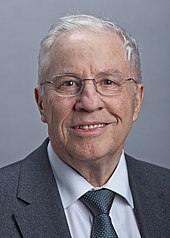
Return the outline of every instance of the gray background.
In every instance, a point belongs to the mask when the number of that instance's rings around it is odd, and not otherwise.
[[[169,150],[170,146],[170,101],[169,97],[170,93],[170,12],[170,0],[61,0],[0,0],[0,83],[0,167],[21,159],[38,146],[47,135],[47,130],[45,125],[41,123],[38,111],[34,102],[33,89],[37,80],[37,57],[40,39],[46,32],[50,25],[54,23],[58,17],[68,14],[80,13],[91,14],[101,17],[107,17],[128,29],[137,40],[139,44],[142,58],[143,73],[145,85],[145,99],[140,117],[129,136],[126,145],[126,151],[130,154],[144,160],[170,168]]]

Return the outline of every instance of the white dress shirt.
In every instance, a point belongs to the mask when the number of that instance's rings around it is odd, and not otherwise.
[[[95,188],[85,180],[82,176],[69,166],[62,161],[58,157],[53,150],[50,142],[49,141],[48,149],[48,153],[49,159],[58,187],[64,209],[66,217],[72,238],[90,238],[90,235],[93,221],[93,217],[91,213],[83,203],[79,199],[83,194],[90,190],[100,188]],[[119,163],[115,171],[109,180],[102,188],[106,188],[111,190],[116,193],[110,212],[112,223],[119,238],[141,238],[139,232],[134,214],[134,207],[133,200],[129,184],[126,163],[124,153],[122,153]]]

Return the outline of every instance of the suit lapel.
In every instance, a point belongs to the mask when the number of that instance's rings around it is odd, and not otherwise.
[[[134,200],[135,210],[134,210],[139,228],[142,238],[159,237],[165,237],[163,232],[167,230],[165,222],[165,218],[167,216],[163,213],[166,211],[165,204],[168,204],[164,199],[164,195],[162,190],[162,186],[156,183],[159,179],[157,174],[154,174],[152,166],[148,164],[138,161],[126,155],[127,164],[129,176],[129,180],[133,198]]]
[[[23,237],[26,238],[34,237],[39,238],[60,237],[71,238],[69,231],[64,212],[58,190],[56,184],[49,162],[48,162],[46,149],[48,141],[46,141],[42,146],[26,158],[23,162],[21,167],[19,180],[18,187],[17,198],[20,203],[19,209],[14,213],[15,219]]]

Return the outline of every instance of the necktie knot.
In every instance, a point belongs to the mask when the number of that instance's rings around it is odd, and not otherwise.
[[[98,216],[102,214],[109,214],[110,210],[115,194],[114,192],[108,189],[99,189],[101,190],[97,190],[89,191],[83,195],[80,199],[83,203],[87,206],[94,216]]]

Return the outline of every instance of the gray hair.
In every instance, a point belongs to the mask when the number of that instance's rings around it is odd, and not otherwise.
[[[96,32],[101,31],[108,30],[112,32],[116,33],[122,38],[125,47],[127,51],[127,59],[130,64],[134,69],[137,75],[137,82],[142,82],[142,76],[140,58],[137,42],[131,36],[126,30],[119,26],[107,20],[100,19],[96,17],[87,15],[71,15],[69,16],[63,17],[55,24],[50,28],[46,36],[42,39],[38,59],[38,73],[39,79],[38,83],[41,84],[45,75],[48,71],[50,67],[51,62],[50,61],[50,49],[55,41],[62,35],[67,32],[71,32],[76,30],[79,31],[84,30]]]

